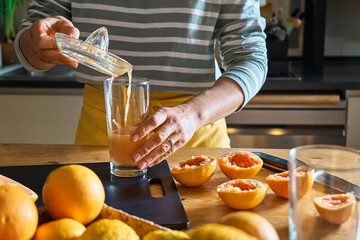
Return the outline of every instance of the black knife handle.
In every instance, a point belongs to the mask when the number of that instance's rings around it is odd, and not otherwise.
[[[263,160],[264,164],[263,166],[266,168],[275,172],[280,172],[289,170],[288,169],[288,161],[284,159],[268,154],[260,152],[252,152],[261,158]]]

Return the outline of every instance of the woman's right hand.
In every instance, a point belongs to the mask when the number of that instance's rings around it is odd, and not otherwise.
[[[20,39],[20,47],[24,55],[30,64],[39,69],[46,69],[50,68],[56,64],[66,64],[72,67],[76,68],[79,64],[74,60],[69,58],[61,54],[57,46],[55,38],[55,33],[58,32],[66,34],[79,39],[79,31],[72,23],[72,22],[63,17],[59,16],[55,16],[53,17],[45,18],[37,21],[33,23],[29,30],[24,32]]]

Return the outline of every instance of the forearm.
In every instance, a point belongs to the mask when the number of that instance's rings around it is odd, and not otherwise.
[[[220,78],[213,87],[204,92],[200,94],[195,96],[184,103],[184,105],[193,109],[195,114],[197,115],[199,128],[227,116],[232,113],[241,108],[244,103],[244,94],[239,84],[232,80],[228,78]]]

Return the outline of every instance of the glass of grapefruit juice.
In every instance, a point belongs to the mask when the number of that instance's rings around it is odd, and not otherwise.
[[[148,117],[149,99],[149,81],[145,78],[136,77],[132,78],[130,73],[130,78],[128,77],[109,78],[104,81],[104,86],[105,104],[109,146],[110,160],[110,169],[112,174],[119,177],[132,177],[141,176],[146,173],[146,168],[142,169],[138,169],[136,163],[131,156],[136,149],[147,140],[144,138],[139,140],[135,143],[131,141],[130,136],[140,123]]]

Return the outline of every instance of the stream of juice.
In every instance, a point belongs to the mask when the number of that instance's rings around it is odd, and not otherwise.
[[[131,91],[132,73],[132,68],[126,73],[128,74],[129,84],[126,94],[126,101],[124,117],[124,125],[122,126],[113,119],[113,120],[118,128],[118,131],[112,131],[115,132],[121,132],[121,134],[116,134],[112,133],[109,137],[109,145],[110,155],[112,162],[124,166],[132,166],[136,165],[131,156],[134,150],[138,148],[142,144],[143,144],[146,139],[144,139],[135,143],[131,141],[130,137],[135,127],[131,127],[127,126],[127,121],[130,104]],[[113,81],[114,77],[111,77],[111,82]]]

